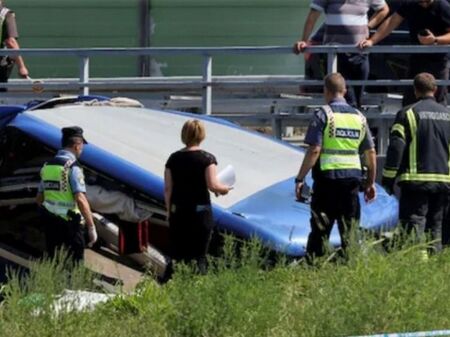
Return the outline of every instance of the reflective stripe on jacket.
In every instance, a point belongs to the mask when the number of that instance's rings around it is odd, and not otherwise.
[[[445,107],[437,103],[433,97],[424,97],[416,103],[402,110],[397,114],[395,122],[391,130],[390,143],[387,154],[386,163],[383,172],[383,178],[388,179],[394,179],[398,177],[399,182],[426,183],[437,183],[450,184],[450,155],[449,151],[450,133],[450,111]]]
[[[326,105],[321,108],[325,111],[327,117],[327,121],[324,132],[320,160],[320,167],[321,171],[339,170],[361,170],[361,161],[359,155],[359,148],[361,143],[365,136],[365,117],[360,113],[343,113],[333,112],[330,106]]]
[[[44,199],[43,206],[51,213],[59,216],[67,220],[68,220],[68,211],[71,210],[74,212],[79,213],[69,181],[69,173],[74,162],[70,160],[65,161],[65,163],[55,160],[54,160],[46,164],[45,164],[41,171],[41,177],[43,184],[43,191]]]

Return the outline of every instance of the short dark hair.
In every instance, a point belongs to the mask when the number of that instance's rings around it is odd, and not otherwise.
[[[83,138],[79,137],[69,137],[67,138],[63,137],[62,142],[62,147],[65,148],[70,148],[80,143],[83,143]]]
[[[436,89],[437,88],[436,81],[433,75],[429,73],[423,72],[418,74],[417,74],[414,79],[414,88],[418,94],[426,94],[433,93]]]
[[[327,90],[332,94],[344,93],[346,88],[345,78],[339,73],[337,72],[335,73],[331,73],[326,76],[324,80],[324,85]]]

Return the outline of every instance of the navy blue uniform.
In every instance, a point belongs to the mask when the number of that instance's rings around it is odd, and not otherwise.
[[[435,101],[434,97],[427,97],[414,104],[403,109],[398,113],[392,128],[385,166],[383,172],[382,184],[392,191],[393,183],[397,178],[401,187],[400,206],[400,216],[401,224],[407,232],[416,231],[422,238],[424,233],[430,233],[432,238],[438,241],[434,245],[435,250],[441,250],[441,235],[444,213],[447,203],[447,196],[450,189],[449,147],[450,139],[450,110]],[[448,241],[445,232],[442,237],[443,241]]]
[[[320,159],[315,165],[312,172],[314,181],[311,204],[311,231],[309,235],[306,250],[309,257],[315,256],[317,257],[325,255],[325,245],[328,241],[332,229],[335,222],[337,222],[341,238],[341,247],[345,250],[348,244],[348,233],[358,224],[360,217],[360,211],[359,192],[362,176],[361,170],[352,169],[320,171]],[[305,139],[305,144],[322,146],[323,138],[323,134],[327,123],[326,114],[321,108],[315,114],[309,126]],[[335,99],[329,104],[333,112],[356,114],[359,112],[347,103],[344,99]],[[367,150],[374,148],[374,143],[367,123],[365,126],[366,133],[360,145],[359,152],[362,153]]]

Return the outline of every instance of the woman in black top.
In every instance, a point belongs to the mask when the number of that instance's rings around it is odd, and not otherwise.
[[[201,149],[199,144],[205,139],[205,127],[199,120],[189,120],[184,124],[181,134],[181,140],[187,147],[171,154],[166,164],[165,173],[165,201],[169,219],[170,255],[172,259],[187,262],[196,261],[201,273],[205,271],[206,265],[206,256],[214,223],[212,216],[209,191],[222,195],[229,193],[230,187],[220,183],[216,176],[216,158],[211,154]]]

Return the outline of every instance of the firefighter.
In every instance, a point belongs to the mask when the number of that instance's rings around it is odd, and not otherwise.
[[[309,125],[305,139],[305,143],[309,145],[295,182],[297,199],[301,199],[304,180],[311,168],[314,181],[311,205],[311,231],[309,235],[306,250],[307,256],[311,258],[323,256],[333,224],[336,220],[341,238],[342,251],[344,252],[349,242],[349,235],[359,222],[360,214],[360,206],[358,194],[362,180],[362,168],[360,154],[364,153],[368,168],[368,176],[364,188],[365,200],[368,202],[376,198],[375,180],[376,164],[376,156],[374,143],[365,117],[356,109],[351,106],[345,101],[346,85],[344,78],[340,73],[332,73],[325,77],[324,93],[326,104],[316,112]]]
[[[85,194],[86,190],[83,172],[77,161],[83,150],[83,145],[87,143],[83,136],[83,130],[78,126],[62,128],[62,145],[63,149],[59,150],[54,159],[46,163],[41,170],[41,181],[37,197],[37,203],[42,208],[48,255],[53,258],[56,250],[64,247],[73,263],[78,263],[83,260],[85,244],[85,225],[88,233],[89,247],[96,242],[97,235],[90,207]]]
[[[414,79],[414,92],[418,100],[415,104],[407,106],[397,113],[391,132],[386,161],[383,172],[382,183],[388,192],[392,194],[396,179],[400,188],[399,213],[401,227],[407,233],[415,233],[417,239],[423,239],[425,234],[430,235],[434,242],[433,251],[439,251],[442,247],[441,237],[443,219],[450,185],[449,158],[450,126],[450,110],[435,101],[434,95],[437,89],[435,78],[430,73],[420,73]]]

